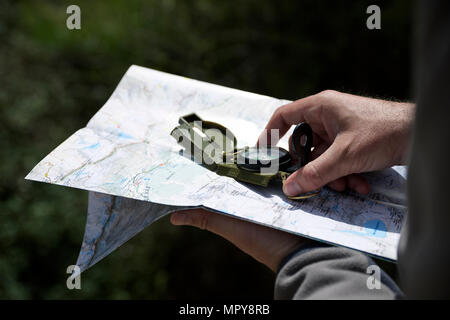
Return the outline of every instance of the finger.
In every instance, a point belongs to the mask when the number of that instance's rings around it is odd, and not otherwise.
[[[310,160],[312,160],[318,157],[318,155],[322,154],[329,146],[329,145],[324,143],[321,137],[317,135],[313,132],[313,145],[314,147],[311,152],[310,156]],[[294,161],[294,164],[297,164],[298,160],[298,156],[294,151],[292,148],[292,134],[289,138],[289,152]]]
[[[345,190],[347,185],[346,179],[345,177],[341,177],[329,183],[328,186],[334,190],[341,192]]]
[[[279,242],[292,240],[293,235],[275,229],[234,218],[224,215],[211,212],[201,209],[193,209],[175,212],[171,215],[170,220],[173,225],[183,225],[192,226],[212,232],[228,240],[245,252],[253,256],[260,261],[254,254],[256,248],[262,247],[266,249],[272,244],[270,239],[277,238]],[[265,235],[260,237],[257,235]],[[298,238],[296,235],[294,238]]]
[[[369,183],[367,181],[364,177],[358,174],[352,174],[346,177],[347,185],[348,188],[361,194],[365,195],[369,193],[370,189]]]
[[[311,160],[313,160],[317,158],[325,152],[330,146],[330,144],[326,143],[322,140],[319,138],[321,140],[314,148],[311,153]]]
[[[312,191],[321,187],[335,180],[348,174],[347,161],[343,161],[343,155],[337,139],[323,154],[316,159],[310,162],[289,176],[285,183],[283,185],[283,190],[286,195],[293,196],[306,192]]]
[[[232,242],[236,241],[235,236],[238,228],[245,228],[249,222],[239,220],[224,215],[218,214],[202,209],[192,209],[190,210],[177,211],[171,215],[170,220],[173,225],[185,225],[192,226],[215,233],[223,237]]]
[[[316,153],[320,150],[321,150],[320,154],[322,153],[328,148],[329,144],[325,144],[323,139],[318,135],[316,133],[312,132],[312,137],[313,135],[312,142],[312,146],[314,147],[313,152],[315,151]],[[289,138],[289,143],[288,141],[289,149],[290,153],[296,157],[297,156],[293,153],[292,146],[292,140],[293,136],[291,135]]]
[[[278,108],[274,113],[266,126],[264,131],[258,140],[264,142],[271,141],[271,130],[275,129],[278,130],[278,137],[282,138],[292,125],[297,124],[305,120],[304,117],[304,113],[306,109],[315,105],[317,100],[316,96],[308,96],[308,97],[294,101],[294,102],[284,105]]]
[[[173,225],[188,225],[208,230],[223,237],[254,258],[267,266],[276,273],[276,271],[282,259],[300,245],[306,241],[303,238],[265,226],[259,225],[227,216],[200,209],[193,209],[173,213],[170,219]]]
[[[208,224],[208,218],[209,212],[203,209],[192,209],[188,210],[184,210],[175,212],[171,215],[170,220],[173,225],[185,225],[194,226],[202,229],[206,229]]]
[[[312,132],[312,146],[315,147],[319,146],[319,145],[324,143],[323,139],[317,134],[314,132]]]

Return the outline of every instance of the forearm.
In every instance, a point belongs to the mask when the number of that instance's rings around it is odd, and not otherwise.
[[[281,266],[276,278],[275,289],[275,299],[395,299],[402,295],[401,291],[387,274],[381,270],[381,289],[369,289],[367,283],[368,278],[367,267],[375,264],[368,256],[353,250],[316,244],[309,247],[301,249],[294,254]]]

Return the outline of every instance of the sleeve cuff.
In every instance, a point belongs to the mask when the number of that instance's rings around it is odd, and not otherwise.
[[[310,251],[317,248],[328,247],[331,245],[318,241],[313,240],[309,240],[305,243],[307,244],[302,245],[295,249],[281,260],[277,271],[276,274],[278,274],[285,264],[294,257]]]

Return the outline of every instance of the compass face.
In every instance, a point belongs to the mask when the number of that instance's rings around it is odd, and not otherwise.
[[[277,147],[251,147],[238,154],[237,163],[241,168],[252,171],[258,171],[262,168],[268,168],[268,167],[276,169],[280,168],[280,166],[285,166],[290,163],[291,159],[289,152],[281,148]]]
[[[270,148],[263,147],[265,148],[260,148],[252,147],[245,151],[243,157],[248,160],[256,163],[258,161],[266,162],[279,160],[286,156],[287,152],[286,151],[279,148],[269,147]]]

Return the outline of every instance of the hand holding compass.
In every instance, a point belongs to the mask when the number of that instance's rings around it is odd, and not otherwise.
[[[233,178],[240,181],[265,187],[277,181],[284,183],[289,175],[308,163],[312,146],[312,129],[307,123],[298,123],[294,130],[291,141],[291,150],[295,156],[294,158],[286,149],[275,146],[260,145],[253,147],[245,147],[237,150],[237,141],[234,135],[227,129],[221,125],[213,122],[202,120],[197,114],[189,114],[179,118],[179,125],[170,133],[183,148],[182,153],[196,162],[221,175]],[[311,197],[320,193],[320,189],[314,191],[288,198],[297,200]]]

